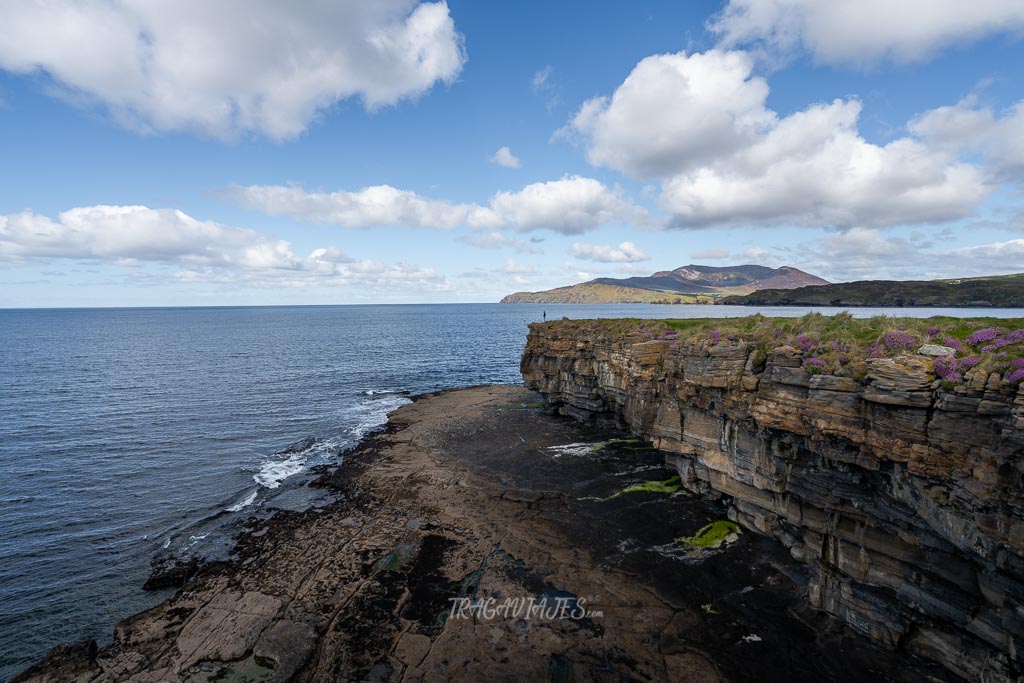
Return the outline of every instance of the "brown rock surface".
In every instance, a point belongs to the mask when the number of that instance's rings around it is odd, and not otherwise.
[[[770,537],[746,533],[718,550],[691,548],[677,540],[724,516],[725,507],[685,493],[625,492],[630,485],[670,480],[674,472],[650,445],[532,408],[539,396],[521,387],[480,387],[428,396],[394,413],[388,432],[372,437],[319,482],[344,494],[341,501],[302,513],[281,512],[240,539],[235,562],[203,568],[173,598],[118,625],[113,644],[98,651],[90,643],[61,649],[19,677],[23,681],[444,681],[680,681],[953,680],[942,668],[905,654],[890,654],[804,602],[808,572]],[[804,517],[822,531],[842,529],[829,553],[848,553],[843,543],[863,543],[875,553],[913,557],[931,550],[863,530],[796,505],[785,514]],[[504,613],[451,616],[451,598],[493,599],[556,600],[592,611],[562,619]],[[845,592],[871,606],[876,604],[852,584],[819,583],[813,589],[822,602]],[[942,633],[916,631],[921,651],[943,647]],[[1012,588],[993,575],[988,592],[1009,601]],[[638,402],[632,409],[654,419],[655,408]],[[661,416],[669,429],[682,418],[670,411]],[[769,454],[751,452],[751,462],[768,463]],[[742,485],[759,492],[760,479]],[[996,628],[982,619],[977,629]]]

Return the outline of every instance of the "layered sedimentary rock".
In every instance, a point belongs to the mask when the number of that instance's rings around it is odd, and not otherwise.
[[[734,521],[777,539],[807,567],[807,599],[814,606],[839,617],[857,631],[889,647],[905,649],[938,661],[969,680],[1016,680],[1024,640],[1024,390],[982,373],[970,374],[962,385],[945,389],[935,378],[932,358],[916,355],[871,361],[864,380],[805,372],[796,349],[782,346],[763,358],[743,341],[667,341],[612,335],[577,323],[555,322],[532,325],[521,368],[527,386],[541,392],[552,407],[580,419],[612,422],[652,441],[678,470],[687,488],[728,501]]]

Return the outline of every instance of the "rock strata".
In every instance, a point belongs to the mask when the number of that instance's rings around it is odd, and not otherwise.
[[[730,520],[779,540],[807,569],[806,600],[888,649],[917,652],[969,680],[1017,680],[1024,637],[1024,391],[983,373],[970,374],[962,385],[945,389],[935,377],[932,357],[916,354],[872,361],[864,380],[806,372],[795,349],[783,346],[761,359],[744,341],[666,341],[611,334],[575,323],[533,324],[522,361],[523,378],[559,412],[579,419],[623,427],[661,448],[687,488],[728,504]]]

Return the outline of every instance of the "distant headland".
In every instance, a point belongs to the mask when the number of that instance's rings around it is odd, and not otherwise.
[[[539,292],[518,292],[504,297],[500,303],[574,303],[597,304],[620,303],[652,303],[675,304],[714,303],[716,299],[728,295],[742,295],[765,289],[785,289],[828,284],[827,280],[792,267],[773,268],[757,265],[743,265],[719,267],[691,264],[668,271],[658,271],[647,277],[613,278],[599,278],[578,284]]]

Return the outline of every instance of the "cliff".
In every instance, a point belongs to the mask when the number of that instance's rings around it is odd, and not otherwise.
[[[968,680],[1014,680],[1019,672],[1018,654],[1024,644],[1024,389],[993,372],[970,369],[958,384],[937,380],[933,358],[912,352],[892,358],[866,358],[861,377],[814,373],[799,350],[785,344],[767,351],[741,338],[658,339],[625,327],[563,321],[532,325],[520,368],[527,386],[542,393],[550,407],[581,420],[613,423],[651,441],[677,470],[686,488],[724,501],[734,522],[777,539],[806,570],[806,598],[811,605],[842,619],[854,629],[889,648],[908,651],[936,661]]]

